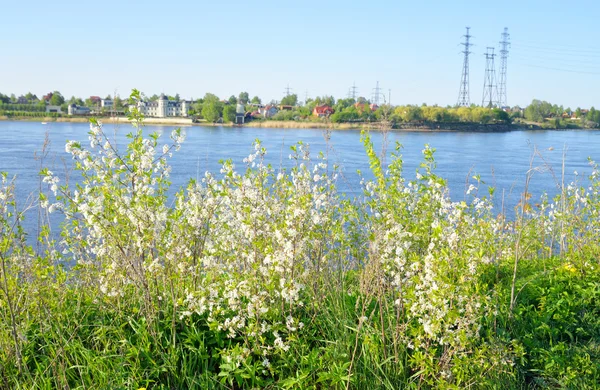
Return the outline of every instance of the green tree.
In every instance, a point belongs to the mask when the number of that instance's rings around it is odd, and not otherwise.
[[[228,100],[229,104],[231,105],[235,105],[237,102],[237,98],[233,95],[231,95]]]
[[[225,105],[223,108],[222,114],[224,122],[234,122],[235,120],[236,113],[236,109],[234,105]]]
[[[509,124],[511,120],[509,114],[505,111],[501,109],[495,107],[492,111],[493,119],[498,122],[503,122],[501,123]]]
[[[114,99],[114,105],[115,109],[119,109],[117,110],[123,109],[123,102],[121,98],[117,95]]]
[[[223,110],[223,103],[221,103],[216,95],[210,93],[206,93],[205,95],[201,113],[203,118],[209,122],[214,122],[218,121],[222,114]]]
[[[84,104],[84,103],[81,98],[77,98],[74,96],[73,96],[69,99],[68,104],[75,104],[81,106]]]
[[[58,91],[54,91],[50,100],[50,105],[59,106],[60,106],[65,103],[65,100],[61,93]]]
[[[247,104],[247,103],[249,100],[249,96],[248,92],[241,92],[239,95],[239,100],[240,100],[242,104]]]
[[[251,101],[251,103],[256,104],[261,104],[261,100],[258,96],[254,96]]]
[[[39,100],[36,95],[31,93],[32,92],[28,92],[25,96],[26,99],[31,103],[35,102]]]
[[[298,101],[298,99],[297,94],[292,94],[284,97],[281,101],[281,105],[285,105],[296,106]]]

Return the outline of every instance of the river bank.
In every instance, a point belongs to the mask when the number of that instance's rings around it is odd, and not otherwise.
[[[145,117],[143,123],[151,125],[194,126],[213,127],[236,127],[278,129],[315,129],[348,130],[395,131],[420,132],[505,132],[519,130],[567,130],[558,128],[553,128],[534,123],[516,123],[508,124],[496,123],[488,124],[461,122],[422,122],[400,123],[386,122],[388,123],[374,122],[337,123],[332,122],[257,120],[248,122],[241,126],[230,123],[214,123],[203,121],[196,122],[191,118],[161,118]],[[87,123],[91,117],[26,117],[0,116],[0,121],[15,121],[56,123]],[[98,117],[97,119],[106,124],[122,124],[130,122],[127,117]]]
[[[0,116],[0,121],[15,121],[38,122],[43,122],[50,123],[54,122],[63,123],[88,123],[91,117],[57,117],[59,118],[51,117],[16,117]],[[144,118],[144,124],[169,125],[186,125],[190,126],[194,124],[191,118]],[[109,124],[120,123],[127,123],[131,121],[126,117],[97,117],[97,119],[103,123]]]

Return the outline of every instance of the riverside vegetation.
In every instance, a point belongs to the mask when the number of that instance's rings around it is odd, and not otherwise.
[[[553,388],[596,389],[600,380],[600,177],[595,164],[588,185],[562,185],[559,196],[534,203],[526,193],[511,219],[492,211],[493,190],[480,195],[476,176],[468,191],[469,202],[451,202],[444,179],[435,174],[434,149],[426,146],[416,180],[404,179],[399,144],[388,165],[379,158],[366,132],[362,137],[375,179],[363,181],[364,195],[352,200],[336,192],[337,169],[323,155],[311,156],[307,145],[299,143],[290,150],[294,168],[277,170],[263,162],[266,151],[257,140],[254,153],[244,160],[245,168],[239,172],[231,161],[224,161],[220,174],[209,173],[169,196],[169,156],[179,148],[185,134],[175,129],[170,145],[159,145],[158,135],[143,136],[141,114],[132,112],[135,125],[125,149],[110,142],[99,123],[91,121],[90,146],[71,141],[65,145],[81,178],[74,183],[42,167],[37,207],[40,223],[36,246],[29,246],[22,225],[25,207],[15,196],[14,182],[3,172],[0,190],[0,388],[29,388],[167,389],[178,388],[367,389]],[[50,212],[63,215],[59,237],[49,222]],[[525,180],[545,167],[531,167]]]

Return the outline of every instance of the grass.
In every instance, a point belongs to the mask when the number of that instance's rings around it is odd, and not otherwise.
[[[434,150],[426,145],[418,178],[408,183],[403,177],[399,144],[388,165],[383,167],[366,132],[363,139],[375,179],[364,184],[364,194],[356,199],[342,199],[336,192],[335,170],[323,159],[307,160],[308,147],[300,142],[290,152],[296,167],[279,173],[261,161],[265,151],[258,142],[243,174],[236,172],[230,162],[224,162],[221,176],[208,175],[180,190],[174,203],[168,201],[168,156],[182,141],[182,132],[174,131],[171,145],[161,148],[155,135],[144,139],[140,126],[130,136],[130,144],[117,154],[96,122],[90,130],[91,154],[78,142],[67,143],[81,177],[78,188],[63,187],[53,173],[42,168],[39,204],[34,205],[45,219],[53,209],[64,214],[59,238],[43,223],[37,248],[28,247],[21,227],[23,210],[17,208],[13,183],[5,173],[0,188],[0,362],[0,388],[222,389],[261,388],[272,389],[479,389],[597,388],[600,381],[600,286],[598,230],[600,194],[596,167],[587,188],[567,186],[557,198],[540,202],[539,209],[524,202],[511,222],[494,213],[491,196],[470,191],[470,202],[451,202],[443,179],[435,174]],[[133,124],[141,126],[141,118],[133,113]]]

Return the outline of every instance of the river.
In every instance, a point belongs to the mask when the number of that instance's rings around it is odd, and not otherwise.
[[[436,149],[437,174],[447,179],[453,200],[463,200],[465,196],[466,180],[477,172],[485,183],[496,188],[498,209],[502,202],[509,217],[522,192],[535,148],[539,151],[544,160],[538,156],[533,161],[533,168],[549,163],[553,171],[537,169],[529,185],[529,191],[535,200],[544,192],[554,194],[561,179],[563,151],[566,183],[576,179],[575,171],[582,180],[592,171],[586,158],[600,160],[600,130],[532,131],[528,130],[496,133],[444,132],[390,132],[386,135],[372,131],[372,137],[377,151],[382,150],[382,145],[387,143],[387,151],[391,152],[396,142],[401,142],[406,178],[414,178],[416,168],[422,160],[421,151],[426,143]],[[292,165],[288,159],[289,147],[298,141],[310,144],[312,155],[329,150],[329,161],[339,165],[342,171],[339,187],[348,197],[360,194],[358,169],[371,178],[367,158],[360,140],[360,132],[353,130],[332,131],[328,143],[324,129],[283,129],[212,127],[184,126],[187,137],[180,151],[171,158],[173,185],[177,188],[207,170],[219,174],[219,160],[231,158],[240,170],[244,169],[243,158],[253,151],[252,142],[260,138],[268,152],[266,160],[276,167]],[[46,132],[50,139],[49,153],[43,164],[61,176],[71,164],[70,156],[64,151],[65,140],[78,140],[87,145],[89,125],[82,123],[65,123],[51,122],[45,125],[38,122],[14,121],[0,121],[0,170],[15,176],[20,202],[39,187],[40,162],[33,157],[41,152]],[[128,124],[116,125],[104,125],[104,133],[114,137],[122,147],[125,143],[125,135],[132,130]],[[161,143],[167,142],[172,126],[147,126],[148,131],[162,132]]]

